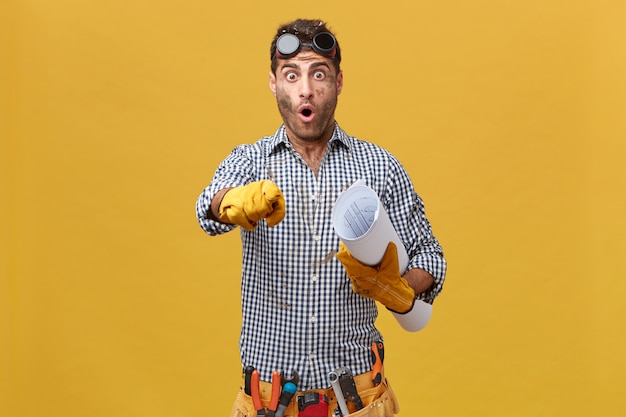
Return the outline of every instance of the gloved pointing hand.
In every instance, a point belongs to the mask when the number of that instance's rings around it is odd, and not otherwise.
[[[242,186],[236,187],[226,192],[219,206],[219,217],[220,221],[238,225],[249,231],[254,229],[260,219],[265,218],[268,226],[272,227],[282,221],[285,215],[285,202],[283,194],[280,190],[272,181],[266,180],[262,180]]]
[[[385,305],[388,309],[398,313],[406,313],[412,309],[415,301],[415,291],[409,286],[407,281],[400,275],[397,249],[394,243],[390,242],[379,265],[375,266],[368,266],[355,259],[349,252],[345,245],[341,242],[339,251],[336,256],[342,263],[352,283],[352,288],[354,292],[362,296],[376,300]]]

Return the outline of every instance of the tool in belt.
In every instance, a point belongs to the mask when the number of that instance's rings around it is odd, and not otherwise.
[[[291,377],[287,378],[283,372],[274,371],[272,374],[271,391],[270,401],[267,408],[263,406],[259,388],[260,383],[258,370],[251,366],[246,366],[244,370],[244,389],[245,393],[251,396],[258,417],[282,417],[296,390],[299,379],[298,373],[294,371]]]
[[[363,408],[364,405],[359,394],[354,380],[354,376],[348,367],[341,367],[329,373],[329,381],[337,399],[337,407],[333,414],[338,417],[346,416],[351,413],[348,407],[348,402],[352,403],[357,411]],[[374,385],[378,385],[382,382],[383,376],[384,345],[382,341],[372,343],[371,351],[372,363],[371,379]]]
[[[284,373],[276,371],[272,373],[270,401],[268,407],[264,407],[261,398],[259,386],[259,373],[253,366],[247,366],[244,370],[244,392],[251,396],[258,417],[283,417],[286,409],[295,393],[299,378],[297,372],[293,372],[290,378],[286,377]],[[353,374],[349,368],[341,367],[329,373],[329,380],[336,397],[338,407],[334,411],[334,415],[338,417],[346,416],[350,413],[348,403],[357,410],[363,409],[364,405],[358,393]],[[319,417],[328,415],[328,399],[326,395],[315,391],[311,391],[298,396],[296,400],[299,412],[298,417]],[[371,378],[374,385],[379,385],[383,379],[382,368],[384,357],[384,344],[380,341],[372,343],[371,351],[372,365]]]

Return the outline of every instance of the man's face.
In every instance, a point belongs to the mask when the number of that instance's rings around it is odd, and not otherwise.
[[[293,141],[313,142],[330,139],[334,128],[334,114],[337,103],[337,98],[341,91],[343,83],[342,72],[337,73],[331,60],[309,50],[303,50],[294,57],[284,60],[280,60],[275,74],[270,71],[270,89],[277,99],[278,107],[286,128],[289,139]]]

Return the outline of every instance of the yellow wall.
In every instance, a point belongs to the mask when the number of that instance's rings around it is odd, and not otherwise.
[[[387,368],[406,416],[615,416],[626,408],[623,398],[626,342],[625,264],[626,46],[626,3],[619,0],[562,0],[392,1],[373,8],[360,1],[281,2],[165,0],[7,0],[0,7],[0,175],[2,190],[0,209],[0,415],[14,417],[227,416],[240,378],[237,345],[239,318],[239,234],[209,238],[196,226],[194,202],[218,163],[235,145],[273,132],[280,121],[267,82],[269,40],[278,24],[295,17],[321,17],[332,23],[344,50],[345,85],[337,117],[348,133],[379,143],[394,152],[408,169],[427,206],[427,212],[449,260],[449,275],[429,328],[418,334],[403,333],[387,312],[381,312],[380,326],[387,336]]]

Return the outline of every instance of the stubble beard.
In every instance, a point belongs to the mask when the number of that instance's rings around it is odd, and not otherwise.
[[[278,108],[286,128],[298,138],[289,138],[292,139],[298,139],[308,142],[314,142],[326,139],[329,130],[334,129],[334,114],[337,103],[337,98],[324,103],[322,107],[316,106],[316,112],[314,120],[308,123],[304,123],[299,117],[297,109],[299,104],[294,104],[288,95],[277,99]]]

